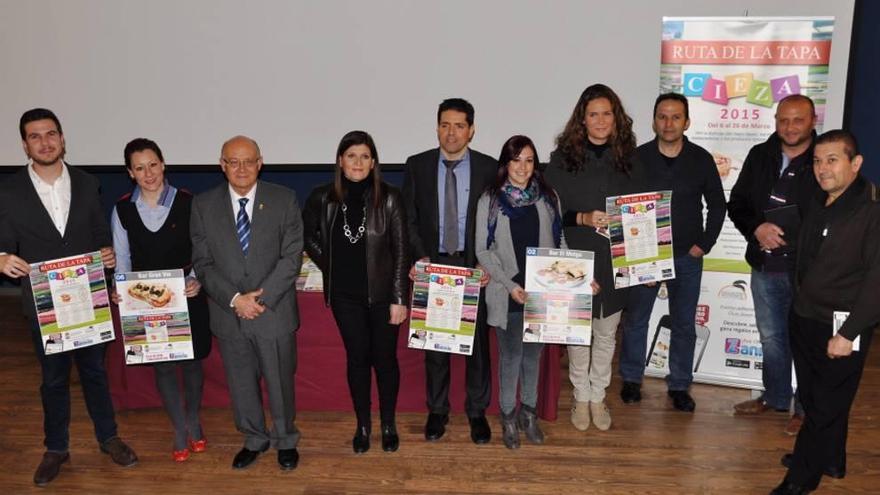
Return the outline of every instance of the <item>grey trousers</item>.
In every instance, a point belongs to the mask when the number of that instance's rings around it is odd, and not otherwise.
[[[519,383],[522,404],[534,409],[537,402],[537,394],[540,360],[543,348],[543,343],[523,343],[523,312],[508,312],[507,329],[496,328],[496,333],[499,349],[499,399],[501,412],[507,415],[512,414],[516,406],[516,392]]]
[[[569,377],[574,389],[574,397],[577,402],[602,402],[605,398],[605,390],[611,382],[612,362],[615,346],[615,336],[621,317],[621,311],[608,316],[603,315],[596,317],[595,313],[592,322],[592,340],[590,346],[579,346],[571,345],[567,347],[569,359]]]
[[[294,331],[278,337],[266,338],[256,335],[239,334],[233,338],[218,338],[228,384],[236,428],[245,435],[244,447],[250,450],[263,450],[269,446],[278,449],[288,449],[296,447],[300,434],[295,425],[294,390],[294,375],[296,368],[296,339]],[[272,426],[271,431],[267,429],[263,409],[262,393],[260,383],[262,377],[268,393]]]
[[[155,383],[162,399],[163,405],[175,430],[174,450],[181,450],[187,447],[187,439],[198,440],[203,438],[199,417],[203,388],[203,372],[201,360],[189,360],[180,362],[163,362],[154,364]],[[180,370],[183,378],[183,397],[181,397],[178,370]]]

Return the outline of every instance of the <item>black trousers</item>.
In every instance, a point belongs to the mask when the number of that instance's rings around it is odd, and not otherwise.
[[[489,337],[485,299],[485,291],[481,290],[476,323],[472,356],[465,356],[466,367],[465,378],[466,393],[465,410],[469,418],[482,417],[491,400],[491,371]],[[449,414],[450,360],[451,354],[437,351],[425,351],[427,409],[432,413],[441,414]],[[464,266],[462,258],[438,258],[437,263],[459,266]]]
[[[382,423],[394,423],[396,406],[400,381],[400,372],[396,353],[399,330],[399,325],[389,325],[389,304],[368,305],[365,301],[338,296],[331,299],[331,308],[342,338],[346,352],[347,364],[347,378],[351,396],[359,427],[363,426],[370,430],[371,418],[371,369],[375,370],[380,406],[380,416]]]
[[[805,421],[796,439],[791,466],[786,477],[789,481],[812,489],[816,488],[826,467],[846,468],[846,445],[849,414],[862,374],[871,339],[870,332],[862,336],[861,350],[843,358],[831,359],[827,357],[827,344],[832,335],[832,325],[798,316],[793,311],[790,320],[790,339],[798,385],[798,393],[805,412]]]

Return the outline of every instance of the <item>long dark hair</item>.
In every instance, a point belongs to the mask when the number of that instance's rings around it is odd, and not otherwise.
[[[591,101],[600,98],[606,98],[611,104],[614,117],[614,131],[609,138],[608,142],[614,157],[614,166],[618,169],[629,175],[631,166],[629,160],[636,147],[636,137],[632,130],[633,120],[626,113],[620,99],[612,89],[603,84],[593,84],[585,89],[581,95],[563,131],[556,137],[557,152],[561,154],[569,172],[576,172],[584,169],[586,161],[587,132],[585,122],[586,105]]]
[[[494,182],[489,185],[486,190],[493,199],[500,193],[508,178],[508,163],[519,156],[526,147],[530,147],[535,157],[535,164],[534,171],[530,180],[536,182],[541,195],[546,197],[554,207],[557,203],[557,197],[555,192],[544,179],[539,169],[539,160],[537,151],[533,142],[529,137],[522,135],[514,135],[507,140],[503,145],[499,156],[497,173]]]
[[[374,163],[374,167],[370,173],[372,177],[372,208],[378,208],[384,200],[382,196],[382,182],[380,170],[380,162],[376,146],[372,138],[367,132],[360,130],[355,130],[347,133],[341,139],[337,149],[333,192],[334,200],[340,203],[344,202],[345,192],[342,179],[343,175],[340,161],[345,152],[352,146],[361,145],[366,145],[369,149]]]

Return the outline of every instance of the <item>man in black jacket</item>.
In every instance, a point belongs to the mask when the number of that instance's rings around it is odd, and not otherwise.
[[[793,294],[792,281],[796,251],[797,230],[817,186],[811,167],[813,151],[815,109],[811,100],[804,95],[790,95],[779,102],[776,114],[776,131],[767,141],[752,148],[743,164],[743,168],[731,192],[728,207],[729,217],[747,240],[746,260],[752,268],[751,285],[756,321],[763,350],[762,379],[765,390],[760,398],[739,403],[735,407],[736,414],[758,414],[770,411],[788,412],[792,401],[791,372],[791,356],[788,333],[788,316]],[[803,418],[796,403],[795,413],[786,429],[786,433],[796,434]]]
[[[649,181],[649,190],[672,190],[672,220],[675,279],[667,281],[671,327],[669,357],[668,394],[677,410],[692,412],[696,406],[688,391],[693,379],[694,348],[696,339],[695,314],[700,293],[703,257],[715,244],[725,217],[726,206],[720,176],[711,154],[685,137],[684,133],[689,125],[688,99],[680,94],[668,93],[659,96],[655,101],[653,128],[657,138],[637,148],[640,160],[646,165]],[[624,324],[619,370],[624,382],[620,397],[626,404],[641,401],[640,388],[646,362],[647,331],[659,284],[635,286],[631,289]],[[704,197],[707,206],[705,227],[702,213]]]
[[[34,483],[45,486],[59,474],[61,465],[69,461],[70,390],[69,383],[71,364],[76,362],[87,408],[94,424],[96,437],[102,452],[108,453],[116,464],[130,466],[137,462],[137,456],[118,436],[104,363],[105,345],[100,344],[46,356],[35,311],[29,278],[30,264],[100,250],[105,267],[114,268],[115,259],[109,227],[99,199],[98,182],[94,177],[64,163],[65,143],[59,120],[51,110],[34,109],[23,113],[20,122],[20,131],[24,150],[31,162],[7,180],[0,188],[0,272],[9,277],[23,279],[22,298],[24,310],[30,321],[31,332],[42,373],[41,393],[43,408],[46,452],[34,476]]]
[[[481,194],[494,179],[498,168],[496,160],[468,147],[475,133],[473,106],[461,98],[443,100],[439,107],[437,132],[439,147],[407,158],[402,194],[407,213],[412,259],[456,266],[476,267],[476,259],[474,246],[476,205]],[[489,346],[485,299],[481,293],[472,353],[466,357],[466,412],[469,418],[472,440],[479,445],[490,441],[491,431],[484,414],[491,397]],[[425,429],[425,438],[432,441],[444,436],[449,410],[450,354],[427,350],[425,356],[427,405],[429,412]],[[488,283],[488,275],[484,270],[483,287]]]
[[[793,453],[784,457],[782,461],[789,469],[785,479],[773,493],[791,494],[804,493],[816,489],[823,474],[835,478],[844,478],[846,470],[846,442],[849,412],[859,384],[874,329],[880,322],[880,307],[877,303],[876,291],[880,283],[880,195],[876,186],[858,174],[863,161],[851,133],[834,129],[816,139],[813,169],[820,188],[801,230],[796,275],[796,293],[791,319],[791,342],[798,382],[798,392],[806,413],[805,422],[797,437]]]

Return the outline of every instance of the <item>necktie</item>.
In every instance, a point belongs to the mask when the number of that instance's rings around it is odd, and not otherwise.
[[[457,183],[454,169],[462,160],[442,160],[446,167],[445,184],[444,213],[444,226],[443,245],[446,252],[450,254],[455,253],[458,249],[458,210]]]
[[[247,198],[240,198],[239,200],[240,208],[237,214],[236,226],[238,238],[244,255],[247,256],[248,252],[250,235],[250,221],[246,209],[246,205],[250,199]]]

